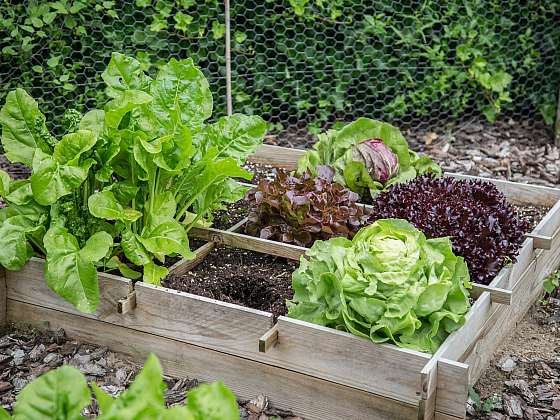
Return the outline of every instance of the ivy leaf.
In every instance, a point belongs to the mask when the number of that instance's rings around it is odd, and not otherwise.
[[[81,312],[94,313],[99,301],[99,289],[97,272],[94,264],[107,254],[113,243],[112,237],[106,232],[97,232],[89,238],[84,247],[80,249],[77,239],[63,227],[51,227],[44,236],[44,243],[47,253],[45,271],[45,276],[47,284],[52,290],[71,303]]]

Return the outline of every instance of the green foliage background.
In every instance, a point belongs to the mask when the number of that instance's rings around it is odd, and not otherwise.
[[[400,123],[418,124],[450,122],[482,111],[490,121],[505,110],[525,115],[540,114],[549,125],[554,119],[556,95],[560,81],[560,0],[538,1],[499,0],[233,0],[232,5],[232,56],[234,109],[241,112],[262,114],[269,121],[286,126],[303,122],[313,131],[325,122],[363,115]],[[218,115],[224,112],[225,97],[224,26],[223,2],[216,0],[149,0],[109,1],[105,0],[3,1],[0,6],[0,102],[16,86],[23,87],[40,100],[43,111],[60,115],[67,106],[88,109],[105,100],[100,75],[113,51],[134,55],[150,70],[171,57],[192,57],[205,71],[214,91]]]

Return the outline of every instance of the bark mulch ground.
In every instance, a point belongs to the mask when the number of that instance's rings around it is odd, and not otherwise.
[[[425,153],[437,161],[446,171],[542,185],[560,185],[560,149],[552,143],[551,128],[536,122],[532,119],[512,118],[504,116],[493,124],[480,117],[449,126],[440,125],[430,128],[408,128],[402,130],[412,149]],[[301,149],[311,147],[317,138],[300,129],[291,129],[274,136],[267,136],[265,143]]]
[[[75,367],[85,374],[89,383],[94,382],[107,392],[114,396],[125,390],[140,370],[141,366],[122,355],[110,351],[106,348],[71,340],[66,337],[64,330],[42,332],[29,328],[12,326],[0,336],[0,405],[11,411],[19,392],[36,377],[63,364],[68,364]],[[242,420],[264,420],[273,419],[302,420],[288,411],[275,408],[264,395],[258,395],[254,399],[239,401]],[[198,385],[197,379],[164,376],[168,387],[165,396],[168,406],[183,404],[190,389]],[[83,415],[89,418],[94,417],[98,414],[98,406],[95,400],[92,404],[84,410]]]
[[[560,298],[560,293],[556,292],[556,296],[551,296],[536,303],[522,321],[499,348],[490,364],[476,385],[467,405],[469,418],[476,419],[504,420],[512,418],[521,418],[535,420],[560,420]]]

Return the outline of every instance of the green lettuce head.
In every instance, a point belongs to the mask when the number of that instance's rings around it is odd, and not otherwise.
[[[309,171],[316,176],[317,165],[328,165],[333,167],[336,172],[335,181],[342,184],[363,197],[368,194],[374,195],[379,191],[385,190],[396,183],[408,182],[418,176],[428,172],[441,174],[441,168],[427,157],[418,155],[408,147],[408,143],[398,128],[386,123],[366,118],[360,118],[338,131],[332,130],[319,135],[319,142],[298,161],[298,173]]]
[[[460,327],[470,306],[467,289],[470,285],[468,270],[463,258],[454,256],[449,238],[426,239],[423,233],[406,221],[397,219],[382,219],[360,230],[352,241],[342,238],[316,242],[306,255],[301,258],[300,266],[294,273],[292,279],[294,298],[288,302],[289,316],[306,321],[347,331],[378,343],[388,342],[425,352],[434,352],[449,333]]]

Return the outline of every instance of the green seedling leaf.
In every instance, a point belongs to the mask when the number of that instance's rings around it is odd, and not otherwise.
[[[55,370],[44,374],[26,386],[18,396],[14,411],[14,419],[21,420],[34,420],[44,418],[74,420],[80,419],[82,410],[91,403],[91,396],[84,375],[76,368],[69,366],[63,366]]]

